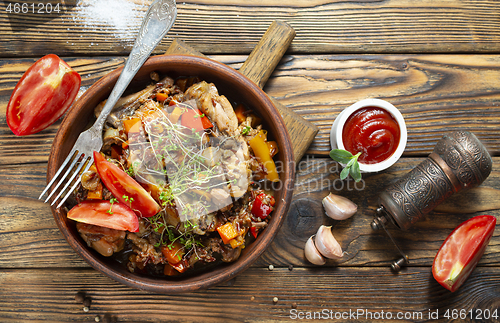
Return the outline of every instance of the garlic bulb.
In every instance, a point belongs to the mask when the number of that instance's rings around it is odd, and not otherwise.
[[[320,254],[315,245],[315,243],[313,237],[315,236],[311,236],[306,242],[304,251],[306,259],[310,262],[316,265],[323,265],[327,262],[326,261],[322,255]]]
[[[328,196],[323,199],[322,203],[326,212],[326,215],[333,219],[338,220],[344,220],[354,215],[357,211],[357,205],[348,199],[344,197],[330,193]]]
[[[318,251],[325,257],[331,259],[338,259],[342,258],[343,254],[342,249],[340,245],[334,237],[331,231],[331,226],[327,226],[321,225],[316,234],[315,241],[315,245]]]

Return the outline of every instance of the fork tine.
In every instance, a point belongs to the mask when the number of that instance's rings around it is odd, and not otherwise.
[[[75,154],[77,150],[73,149],[68,155],[63,163],[59,168],[55,175],[54,176],[42,192],[38,199],[42,199],[42,197],[50,188],[54,183],[63,170]],[[54,190],[55,191],[60,184],[61,183],[59,183]],[[50,197],[53,193],[52,192],[49,196],[50,199]],[[65,174],[64,178],[68,175],[66,174]],[[48,198],[47,199],[45,202],[47,202]]]
[[[76,188],[81,181],[81,176],[78,176],[78,177],[75,183],[71,188],[60,202],[56,208],[58,208],[62,206],[67,199],[72,193]],[[87,171],[90,167],[92,164],[91,160],[89,160],[82,172],[83,173]]]
[[[61,196],[66,190],[77,175],[80,175],[80,171],[82,168],[86,163],[89,157],[87,155],[83,155],[81,162],[80,162],[72,175],[67,181],[65,186],[61,189],[59,193],[54,199],[51,204],[51,206],[55,204],[55,203]]]
[[[73,157],[73,161],[66,171],[57,184],[47,197],[43,203],[47,203],[52,196],[57,190],[68,176],[73,169],[75,165],[78,161],[80,156],[80,153],[75,150],[75,152],[71,155],[75,157]],[[58,172],[62,170],[64,166],[61,166]],[[55,179],[58,176],[54,176]],[[66,160],[69,161],[69,159]]]

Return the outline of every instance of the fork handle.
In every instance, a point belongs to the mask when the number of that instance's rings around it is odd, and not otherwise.
[[[131,52],[121,73],[97,120],[92,127],[92,131],[94,135],[101,136],[102,131],[105,121],[116,103],[132,80],[144,63],[172,26],[176,18],[177,12],[175,0],[155,0],[149,8],[143,21]]]

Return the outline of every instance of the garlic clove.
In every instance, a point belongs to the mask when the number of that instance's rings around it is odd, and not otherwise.
[[[338,259],[342,258],[343,254],[342,248],[333,235],[331,230],[331,226],[327,226],[321,225],[316,234],[315,241],[315,245],[318,251],[325,257],[331,259]]]
[[[326,262],[325,258],[320,254],[315,245],[315,243],[313,237],[315,236],[311,236],[307,241],[305,245],[304,251],[306,259],[310,262],[316,265],[324,265]]]
[[[357,205],[350,200],[342,196],[336,195],[331,193],[323,199],[322,203],[324,207],[327,216],[333,219],[338,220],[344,220],[354,215],[357,211]]]

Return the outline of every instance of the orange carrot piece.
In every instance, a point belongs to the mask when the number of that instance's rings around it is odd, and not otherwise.
[[[123,120],[123,126],[126,133],[129,134],[130,132],[135,133],[136,133],[140,132],[140,128],[142,125],[141,119],[139,118],[131,118],[133,119],[129,119]]]
[[[169,276],[175,276],[179,274],[179,272],[175,269],[168,263],[164,265],[164,275]]]
[[[165,93],[160,92],[156,94],[156,100],[160,102],[161,102],[165,101],[168,97],[169,96]]]
[[[238,233],[234,227],[232,223],[229,222],[217,228],[217,230],[219,233],[222,239],[225,244],[229,243],[231,239],[233,239],[238,236]]]
[[[238,120],[238,121],[239,124],[243,123],[246,119],[246,114],[245,116],[246,108],[241,104],[239,104],[234,111]]]
[[[279,151],[276,141],[268,141],[267,144],[271,157],[274,157]]]
[[[231,239],[229,242],[232,248],[235,249],[238,247],[240,247],[245,241],[243,236],[238,236],[238,237]]]
[[[161,250],[163,254],[167,260],[171,265],[174,265],[180,262],[184,253],[183,249],[184,247],[179,242],[175,241],[176,242],[170,243],[162,247]]]
[[[98,186],[95,190],[91,191],[88,191],[87,195],[87,199],[90,199],[101,200],[103,195],[103,187],[100,181],[98,184]]]

